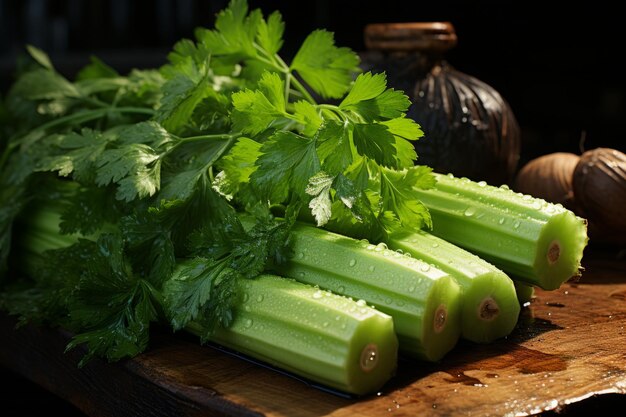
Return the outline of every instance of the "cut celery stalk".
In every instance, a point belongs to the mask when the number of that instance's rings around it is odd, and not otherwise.
[[[292,280],[271,275],[262,275],[254,279],[238,281],[240,300],[234,308],[234,320],[228,328],[218,327],[210,338],[214,342],[312,381],[349,393],[364,395],[380,389],[394,374],[397,364],[398,343],[392,318],[362,303]],[[202,326],[193,322],[185,329],[196,334],[202,333]]]
[[[479,343],[488,343],[505,336],[509,335],[517,323],[520,308],[513,281],[501,270],[477,256],[455,245],[424,231],[418,232],[398,232],[392,235],[387,242],[390,248],[403,251],[450,274],[457,282],[462,290],[461,336],[465,339]]]
[[[363,300],[393,317],[402,352],[426,361],[437,361],[444,357],[456,344],[460,336],[460,287],[448,274],[428,264],[387,248],[384,244],[374,245],[298,222],[292,229],[291,240],[294,256],[287,262],[275,267],[279,274],[341,294]]]
[[[505,186],[497,187],[449,175],[436,174],[437,182],[434,188],[427,190],[415,189],[420,199],[429,209],[433,223],[432,233],[474,253],[506,272],[511,278],[548,290],[557,289],[565,281],[580,274],[582,255],[588,241],[586,221],[560,205],[517,193]]]

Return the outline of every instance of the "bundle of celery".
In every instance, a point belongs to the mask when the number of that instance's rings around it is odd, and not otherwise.
[[[458,220],[446,226],[445,206],[454,204],[454,194],[444,198],[440,180],[427,167],[417,166],[413,142],[423,135],[419,126],[405,115],[410,103],[405,94],[387,87],[385,74],[360,73],[357,53],[335,45],[332,33],[317,29],[307,37],[288,64],[280,55],[285,24],[277,11],[266,17],[260,10],[249,11],[245,0],[234,0],[216,17],[215,28],[196,30],[196,39],[177,42],[163,67],[120,74],[95,57],[72,81],[59,74],[45,53],[29,46],[30,58],[0,106],[0,307],[24,320],[63,326],[76,334],[68,346],[84,345],[87,353],[82,363],[96,356],[113,361],[137,355],[148,347],[151,323],[157,322],[225,345],[325,385],[360,394],[377,389],[392,375],[398,349],[425,360],[441,360],[454,346],[459,335],[484,343],[512,332],[520,307],[512,301],[512,282],[503,272],[453,245],[462,243],[450,229],[464,229],[472,249],[491,248],[488,239]],[[548,241],[547,260],[534,262],[542,269],[568,272],[579,250],[557,231],[544,236],[538,220],[527,220],[519,238],[530,245],[499,249],[516,276],[526,277],[534,244]],[[466,214],[484,200],[477,190],[458,193]],[[432,228],[445,242],[423,234],[421,228]],[[574,230],[578,223],[566,219],[560,227]],[[269,271],[319,286],[310,287]],[[296,222],[308,217],[317,227]],[[482,252],[496,264],[491,249]],[[540,282],[561,282],[561,275]],[[507,199],[502,210],[517,206]],[[523,223],[521,216],[504,220]],[[412,255],[387,249],[383,243]],[[322,291],[331,290],[353,300]]]
[[[398,342],[391,317],[368,306],[364,303],[276,276],[263,274],[253,279],[238,279],[235,287],[237,296],[233,304],[233,322],[227,327],[218,327],[210,334],[210,340],[320,384],[350,393],[365,394],[378,389],[394,375],[397,364]],[[103,235],[97,241],[61,234],[59,230],[60,214],[56,205],[41,201],[34,210],[29,210],[19,223],[20,229],[18,244],[24,269],[50,291],[67,291],[77,283],[63,271],[50,270],[51,263],[63,263],[62,268],[67,269],[66,259],[53,261],[48,256],[63,253],[63,248],[69,247],[78,252],[83,248],[96,245],[101,251],[111,251],[111,256],[115,256],[118,243],[113,235]],[[186,285],[185,281],[196,278],[202,263],[192,259],[177,263],[164,295],[174,294]],[[186,330],[205,338],[208,324],[202,316],[186,324]],[[146,282],[137,287],[146,290],[145,296],[160,298]],[[84,310],[102,314],[101,310],[85,303]],[[95,289],[98,284],[108,286],[113,284],[95,280],[89,284]],[[104,280],[120,278],[113,273],[98,277]],[[175,318],[178,311],[170,311],[170,317]],[[71,345],[82,342],[79,337]],[[121,286],[128,283],[116,282]]]

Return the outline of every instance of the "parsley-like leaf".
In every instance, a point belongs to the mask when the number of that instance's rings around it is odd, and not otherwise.
[[[349,132],[348,126],[342,122],[330,120],[326,122],[317,132],[316,138],[319,145],[317,149],[319,157],[325,170],[330,173],[335,174],[343,173],[353,162],[352,147],[350,143]]]
[[[394,171],[382,168],[380,177],[382,209],[390,211],[396,214],[402,226],[417,230],[425,226],[432,229],[432,222],[427,208],[419,199],[414,190],[415,187],[422,188],[431,187],[434,183],[434,178],[430,169],[422,166],[418,166],[402,171]]]
[[[391,168],[398,168],[398,162],[396,157],[397,151],[395,144],[396,141],[394,137],[389,131],[387,127],[381,124],[372,124],[354,123],[353,139],[356,149],[359,154],[372,159],[380,165]]]
[[[322,226],[327,223],[331,216],[331,207],[332,203],[330,194],[330,190],[335,178],[322,171],[308,179],[309,183],[306,189],[306,193],[314,197],[309,203],[309,206],[318,226]]]
[[[314,140],[289,132],[278,131],[261,147],[261,155],[255,164],[259,167],[250,176],[251,184],[259,191],[260,195],[267,196],[273,202],[278,203],[287,201],[290,191],[300,196],[306,196],[305,192],[309,179],[320,170],[320,164],[316,152]]]
[[[285,26],[280,13],[278,11],[271,13],[266,22],[262,19],[259,23],[257,38],[258,44],[266,51],[270,54],[276,54],[281,49],[283,42],[283,35]]]
[[[95,356],[104,357],[111,361],[134,356],[141,352],[147,347],[150,323],[156,319],[161,304],[160,295],[148,282],[135,276],[124,255],[121,237],[113,235],[102,235],[95,245],[90,261],[84,265],[84,271],[69,307],[71,318],[77,333],[68,345],[68,350],[85,343],[88,349],[87,353],[80,362],[81,367]]]
[[[284,85],[278,74],[265,72],[259,82],[259,87],[256,91],[246,90],[232,94],[232,98],[234,109],[232,113],[233,127],[235,130],[254,135],[260,133],[282,119],[288,116],[285,110]]]
[[[340,98],[348,89],[352,80],[352,74],[358,71],[359,57],[349,48],[335,46],[333,33],[322,30],[315,30],[307,37],[293,59],[290,68],[296,71],[312,89],[325,98]]]
[[[205,252],[211,256],[200,257],[187,261],[185,266],[179,268],[172,278],[164,287],[165,303],[172,326],[176,329],[184,328],[190,321],[198,319],[204,324],[205,332],[203,338],[207,338],[216,326],[228,326],[232,320],[232,306],[236,292],[236,280],[243,278],[253,279],[266,269],[268,261],[284,262],[289,256],[288,252],[290,224],[285,222],[260,222],[246,233],[241,227],[229,228],[227,233],[222,235],[221,242],[210,229],[204,230],[213,237],[204,241],[209,244]],[[206,235],[202,233],[197,236],[199,248]]]

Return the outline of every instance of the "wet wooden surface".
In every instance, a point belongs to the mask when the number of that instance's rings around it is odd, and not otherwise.
[[[14,331],[14,319],[0,315],[0,363],[66,399],[91,416],[251,416],[256,415],[279,416],[439,416],[456,415],[479,416],[518,416],[539,414],[545,410],[567,410],[568,405],[596,396],[612,393],[626,394],[626,261],[612,252],[607,253],[590,253],[583,262],[586,269],[580,281],[566,284],[552,292],[538,291],[532,303],[522,311],[517,329],[507,338],[485,346],[462,342],[438,364],[401,361],[397,376],[378,393],[362,398],[346,398],[311,387],[302,382],[212,348],[199,346],[194,338],[156,330],[149,352],[117,365],[94,361],[81,370],[76,369],[79,352],[63,353],[68,335],[58,331],[30,326]]]

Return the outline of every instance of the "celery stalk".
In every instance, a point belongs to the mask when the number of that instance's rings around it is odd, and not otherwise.
[[[565,281],[580,274],[582,255],[588,241],[586,221],[560,205],[517,193],[505,186],[497,187],[449,175],[436,174],[437,182],[434,188],[427,190],[415,189],[420,199],[429,209],[433,222],[433,234],[475,253],[504,271],[514,279],[548,290],[557,289]]]
[[[468,340],[479,343],[487,343],[508,335],[514,328],[517,322],[520,308],[513,282],[504,272],[477,256],[457,246],[424,231],[418,232],[397,232],[389,238],[388,243],[390,248],[403,251],[450,274],[457,282],[462,290],[461,336]]]
[[[313,381],[348,393],[367,394],[379,389],[393,374],[397,365],[397,354],[398,344],[391,317],[364,304],[296,281],[271,275],[262,275],[252,280],[239,280],[239,301],[234,309],[235,319],[228,328],[218,327],[211,336],[212,341]],[[192,333],[201,334],[202,326],[193,321],[186,329]]]
[[[402,352],[427,361],[437,361],[454,347],[460,335],[460,288],[453,278],[446,273],[428,264],[387,248],[384,244],[374,245],[298,222],[292,229],[291,237],[294,256],[287,262],[274,267],[279,274],[341,294],[363,300],[393,317]]]

